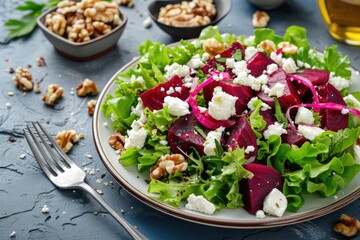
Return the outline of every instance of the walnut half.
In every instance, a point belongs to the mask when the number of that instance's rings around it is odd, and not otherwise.
[[[124,143],[124,136],[118,131],[117,130],[114,134],[109,137],[108,142],[113,149],[117,150],[121,154],[125,152]]]
[[[96,83],[89,79],[86,79],[78,85],[76,89],[77,95],[81,97],[83,97],[87,95],[87,94],[96,95],[98,92],[99,91],[97,86]]]
[[[154,179],[158,179],[168,174],[174,174],[176,171],[183,172],[187,169],[188,163],[186,162],[184,157],[180,154],[166,154],[160,158],[154,166],[150,168],[150,177]]]
[[[346,214],[341,214],[340,220],[341,222],[336,224],[334,227],[334,231],[348,237],[352,237],[356,235],[360,229],[360,222],[358,219],[351,217]]]
[[[266,12],[262,11],[257,11],[253,14],[252,25],[257,28],[261,28],[266,27],[269,21],[270,21],[270,17],[269,16]]]
[[[94,112],[97,100],[91,99],[93,100],[90,100],[87,104],[88,109],[88,113],[91,117],[94,113]]]
[[[79,141],[79,139],[84,138],[84,135],[80,133],[78,136],[75,130],[64,130],[60,132],[56,135],[56,141],[57,143],[66,154],[73,146],[73,143],[75,143]]]
[[[58,86],[57,84],[50,84],[47,88],[45,93],[46,94],[42,95],[42,99],[45,103],[46,105],[51,106],[55,103],[55,101],[61,97],[63,93],[63,88]]]
[[[32,90],[34,85],[33,81],[32,76],[29,70],[24,68],[18,67],[15,72],[15,76],[13,78],[14,84],[21,90],[26,91],[30,91]]]

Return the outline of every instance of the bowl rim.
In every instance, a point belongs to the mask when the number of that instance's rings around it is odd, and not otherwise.
[[[127,15],[125,15],[118,7],[119,14],[122,21],[119,25],[114,28],[108,33],[95,38],[85,42],[79,42],[81,43],[71,41],[66,38],[56,34],[46,27],[44,23],[47,14],[54,12],[58,8],[56,5],[55,7],[48,9],[42,13],[42,14],[37,17],[37,25],[44,31],[51,35],[57,39],[66,43],[73,46],[85,46],[101,40],[102,39],[106,38],[112,35],[123,28],[124,28],[127,23],[128,19]]]
[[[159,22],[155,16],[151,10],[150,12],[150,7],[151,7],[157,3],[165,3],[169,4],[180,3],[183,1],[193,1],[191,0],[156,0],[149,4],[148,9],[149,15],[152,20],[157,24],[164,27],[175,29],[189,29],[187,30],[196,29],[202,29],[208,26],[215,25],[221,20],[229,14],[232,8],[232,1],[230,0],[228,0],[229,5],[230,5],[228,10],[221,16],[218,16],[218,11],[216,16],[210,23],[203,25],[191,27],[178,27],[170,25],[162,24],[164,23]],[[222,4],[224,0],[220,0],[219,3]]]

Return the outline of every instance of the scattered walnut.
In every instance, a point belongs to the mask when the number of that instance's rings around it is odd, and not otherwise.
[[[77,95],[83,97],[90,93],[92,94],[90,95],[96,95],[98,92],[98,88],[96,84],[96,83],[89,79],[86,79],[78,85],[76,89],[77,93]]]
[[[88,109],[88,113],[91,117],[94,113],[94,112],[97,100],[91,99],[93,100],[90,100],[87,104]]]
[[[209,54],[212,57],[216,56],[216,55],[221,53],[226,50],[226,46],[221,43],[214,38],[210,38],[206,40],[205,40],[203,44],[203,50]]]
[[[30,91],[32,90],[34,85],[33,81],[32,76],[29,70],[24,68],[18,67],[15,72],[15,77],[14,75],[13,80],[17,88],[24,91]]]
[[[281,48],[283,53],[286,54],[296,54],[296,53],[298,49],[298,47],[288,42],[280,42],[278,45],[279,50]]]
[[[127,6],[129,7],[133,7],[134,5],[134,1],[132,0],[115,0],[115,2],[119,5]]]
[[[51,84],[47,87],[46,92],[43,96],[42,94],[42,99],[45,103],[46,105],[50,106],[54,104],[56,100],[60,98],[63,92],[63,88],[58,86],[57,84]]]
[[[109,137],[108,142],[112,148],[120,152],[120,154],[124,153],[125,152],[124,143],[124,136],[118,131],[117,130],[114,134]]]
[[[183,1],[178,4],[169,4],[161,8],[158,18],[158,21],[164,24],[172,26],[181,27],[191,27],[204,25],[210,23],[213,18],[215,17],[216,13],[216,9],[214,4],[212,0],[194,0],[192,1]]]
[[[166,154],[160,158],[154,166],[150,168],[150,177],[154,179],[158,179],[168,174],[174,174],[176,171],[183,172],[187,169],[188,164],[185,160],[183,156],[180,154]]]
[[[56,12],[53,12],[47,15],[46,14],[45,24],[50,30],[51,31],[58,35],[62,36],[65,32],[66,28],[66,20],[64,16]]]
[[[261,28],[266,27],[269,21],[270,21],[270,17],[269,16],[266,12],[262,11],[256,11],[253,15],[252,24],[254,27]]]
[[[272,52],[276,51],[276,47],[274,42],[270,40],[265,40],[261,42],[260,43],[257,47],[259,49],[261,49],[265,51],[270,54]]]
[[[360,229],[360,221],[357,219],[349,216],[345,214],[341,214],[340,220],[341,222],[336,224],[334,227],[334,231],[343,235],[349,237],[355,236]]]
[[[84,135],[82,134],[77,135],[76,131],[74,130],[64,130],[60,132],[56,135],[56,141],[60,148],[66,153],[72,148],[73,144],[79,141],[79,139],[84,138]]]

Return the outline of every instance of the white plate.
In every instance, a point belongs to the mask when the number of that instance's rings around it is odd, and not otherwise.
[[[116,76],[120,73],[136,65],[137,59],[135,59],[119,70],[109,81],[101,93],[98,100],[93,118],[93,134],[97,150],[105,166],[120,185],[138,199],[148,205],[160,211],[175,217],[202,224],[222,227],[237,228],[261,228],[287,225],[305,221],[322,216],[345,206],[355,200],[360,196],[360,174],[358,174],[348,186],[337,194],[336,197],[324,198],[314,194],[305,196],[305,205],[296,213],[286,212],[283,217],[278,218],[272,217],[267,217],[264,219],[258,219],[241,208],[237,209],[224,209],[212,215],[203,214],[187,210],[183,207],[177,208],[167,205],[155,199],[147,193],[148,185],[146,182],[150,177],[138,173],[135,166],[125,169],[123,165],[119,163],[118,156],[108,143],[108,139],[114,132],[110,125],[110,122],[100,110],[100,106],[104,103],[107,94],[113,94],[117,87],[115,83]],[[353,73],[352,82],[352,90],[360,90],[360,75],[352,68]],[[109,122],[108,128],[104,127],[104,122]]]

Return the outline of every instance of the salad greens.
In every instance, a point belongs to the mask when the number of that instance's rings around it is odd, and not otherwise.
[[[292,58],[296,64],[306,65],[310,68],[321,69],[332,72],[334,76],[349,80],[351,75],[349,58],[338,52],[336,46],[326,47],[322,55],[310,47],[306,34],[306,29],[298,26],[290,26],[282,37],[277,35],[274,30],[265,28],[256,29],[253,37],[238,36],[234,34],[220,34],[218,27],[210,26],[203,30],[199,38],[195,42],[181,41],[179,45],[170,47],[156,42],[146,41],[138,47],[140,57],[137,66],[117,75],[116,83],[119,87],[113,95],[108,95],[102,109],[106,116],[111,117],[113,128],[126,135],[128,131],[134,128],[134,122],[141,123],[148,133],[143,148],[129,147],[118,159],[125,167],[136,164],[140,172],[149,171],[157,162],[160,157],[172,153],[172,148],[168,145],[168,130],[179,120],[179,116],[171,116],[168,105],[159,110],[141,109],[142,114],[147,115],[146,122],[141,122],[142,115],[137,110],[140,101],[138,95],[167,81],[167,67],[175,63],[185,65],[196,55],[202,56],[204,52],[202,45],[207,39],[213,38],[228,47],[237,41],[246,47],[255,47],[264,40],[270,40],[276,44],[285,41],[297,46],[297,52],[292,55],[283,53],[284,58]],[[297,146],[286,143],[280,135],[272,135],[265,140],[264,133],[268,124],[263,114],[264,100],[256,99],[250,113],[244,113],[256,138],[257,148],[256,163],[265,164],[276,169],[284,179],[283,192],[288,201],[287,211],[297,212],[304,203],[304,195],[316,193],[325,197],[333,196],[350,182],[360,170],[360,166],[352,153],[352,148],[360,134],[360,129],[354,116],[350,117],[348,127],[337,131],[325,130],[312,140],[308,140]],[[190,149],[179,149],[187,159],[188,167],[185,173],[177,171],[173,174],[168,174],[160,179],[151,179],[148,189],[149,193],[157,193],[160,201],[178,207],[190,194],[201,195],[214,204],[217,210],[224,208],[238,208],[244,205],[239,182],[253,177],[252,173],[243,167],[248,163],[246,148],[238,146],[233,149],[225,149],[221,141],[215,139],[215,155],[204,155],[194,147]],[[278,99],[274,97],[274,118],[284,129],[290,129],[294,123],[287,120],[294,115],[289,111],[286,115]],[[318,110],[314,103],[311,112],[315,119],[314,126],[322,126],[320,115],[327,111],[337,111],[327,106],[327,110]],[[216,71],[221,72],[225,70],[226,57],[216,57]],[[208,132],[196,124],[193,131],[206,142]],[[200,91],[196,96],[196,104],[201,107],[207,106],[204,92]],[[205,81],[209,76],[199,67],[194,74],[198,78],[199,84]],[[240,62],[245,57],[238,48],[231,57]],[[348,87],[340,91],[343,97],[347,95]],[[197,86],[192,84],[190,94]],[[360,99],[360,94],[354,93],[355,98]],[[353,103],[348,103],[349,107],[355,107]],[[224,135],[231,135],[225,129]],[[192,101],[192,108],[197,105]],[[349,112],[357,114],[356,110]]]

